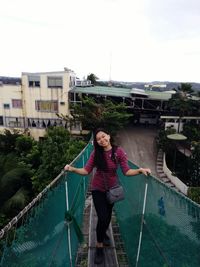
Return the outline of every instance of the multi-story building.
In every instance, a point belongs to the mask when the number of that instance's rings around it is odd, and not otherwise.
[[[4,77],[0,78],[0,130],[13,128],[25,130],[28,130],[32,136],[36,139],[43,136],[47,127],[55,125],[60,125],[69,129],[69,126],[66,121],[58,117],[57,114],[69,115],[68,94],[69,90],[75,86],[76,78],[75,74],[72,70],[65,68],[64,71],[56,72],[32,73],[22,73],[22,77],[17,79],[11,78],[6,78]]]

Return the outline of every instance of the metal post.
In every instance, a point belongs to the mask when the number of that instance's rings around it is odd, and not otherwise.
[[[83,183],[84,189],[83,187],[84,191],[84,198],[85,196],[86,190],[85,179],[85,175],[83,178]],[[83,154],[83,168],[85,164],[85,159]]]
[[[143,228],[144,220],[144,216],[146,204],[146,200],[148,185],[148,183],[146,183],[145,188],[144,198],[143,205],[142,217],[141,224],[140,233],[138,247],[136,262],[136,263],[135,267],[139,266],[138,265],[139,258],[140,252],[141,243],[142,237]]]
[[[175,146],[174,156],[173,169],[174,174],[175,176],[176,168],[176,143],[175,141],[175,145],[174,148]]]
[[[70,227],[70,223],[67,223],[68,231],[68,244],[69,252],[70,266],[73,267],[72,261],[72,257],[71,242],[71,234]],[[65,182],[66,194],[66,206],[68,212],[69,210],[69,203],[68,192],[68,188],[67,181]]]

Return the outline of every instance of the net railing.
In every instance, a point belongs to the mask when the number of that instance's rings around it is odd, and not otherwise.
[[[69,267],[74,266],[79,241],[82,241],[82,235],[81,228],[83,217],[85,199],[88,186],[89,177],[77,175],[70,173],[61,172],[61,174],[44,190],[39,195],[32,203],[26,207],[24,212],[15,217],[0,233],[1,238],[0,241],[0,267],[7,267]],[[89,144],[73,162],[73,166],[82,167],[88,159],[92,148],[92,144]]]
[[[119,174],[120,180],[124,187],[126,196],[125,200],[115,205],[115,209],[117,218],[129,261],[129,266],[148,267],[196,267],[200,266],[200,255],[199,251],[200,243],[200,206],[189,199],[182,194],[169,187],[154,177],[146,177],[143,175],[139,175],[131,177],[124,177],[119,169]],[[147,183],[146,205],[144,217],[142,215],[145,198],[145,189]],[[142,225],[142,232],[141,245],[139,249],[139,242],[141,231],[141,223]],[[138,167],[129,161],[129,164],[133,169]]]
[[[200,206],[190,200],[182,194],[171,188],[152,176],[147,177],[140,175],[125,178],[120,169],[118,173],[121,182],[125,189],[125,200],[115,204],[115,210],[120,229],[120,233],[123,240],[130,267],[196,267],[200,266],[200,255],[199,251],[200,243]],[[0,239],[1,253],[0,267],[4,267],[65,267],[71,267],[75,265],[75,260],[78,247],[78,243],[82,240],[81,229],[83,217],[84,203],[90,177],[77,175],[73,173],[62,173],[54,183],[40,195],[32,208],[28,206],[25,213],[17,223],[15,217],[12,223],[4,228],[0,233],[1,241]],[[89,157],[91,150],[93,149],[90,143],[83,152],[74,160],[73,165],[77,167],[83,167]],[[136,168],[138,167],[129,161],[130,168]],[[146,205],[145,209],[144,218],[142,214],[144,207],[144,200]],[[145,201],[145,188],[147,188],[146,201]],[[141,237],[141,242],[139,247],[140,235]]]

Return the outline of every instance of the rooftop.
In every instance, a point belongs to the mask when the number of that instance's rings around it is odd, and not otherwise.
[[[159,100],[169,100],[171,97],[172,93],[166,91],[160,92],[145,90],[134,88],[133,89],[129,88],[110,87],[98,86],[93,86],[91,87],[75,87],[69,92],[74,92],[81,93],[98,95],[107,96],[123,97],[128,98],[137,97],[136,95],[140,94],[140,97],[141,99],[143,94],[144,98]]]

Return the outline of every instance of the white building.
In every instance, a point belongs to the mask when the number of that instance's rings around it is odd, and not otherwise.
[[[32,73],[22,73],[21,79],[14,83],[12,78],[6,82],[1,80],[0,87],[0,130],[14,128],[23,130],[27,129],[34,138],[37,139],[43,136],[47,127],[51,125],[61,125],[66,128],[70,127],[65,122],[56,115],[58,114],[69,115],[68,94],[69,90],[75,86],[76,80],[75,73],[71,70],[65,68],[64,71],[56,72]]]

